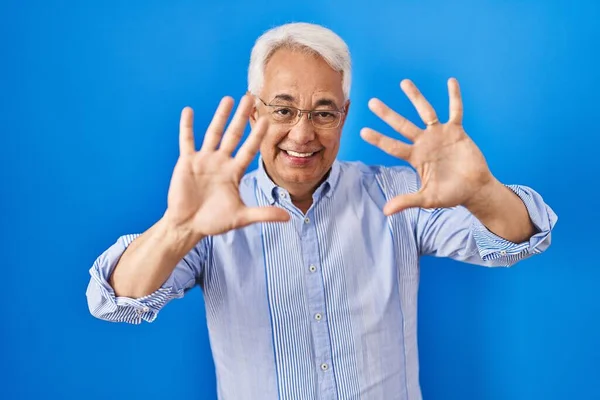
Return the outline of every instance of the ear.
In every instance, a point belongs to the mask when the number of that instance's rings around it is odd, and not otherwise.
[[[255,101],[249,116],[249,120],[251,128],[254,128],[255,123],[256,124],[258,117],[258,111],[256,107],[256,103]],[[248,91],[247,90],[246,95],[249,96],[254,99],[254,96]]]

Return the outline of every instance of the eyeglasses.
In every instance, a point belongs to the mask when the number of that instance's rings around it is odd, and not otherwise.
[[[269,111],[269,116],[272,122],[276,124],[292,126],[297,124],[301,118],[303,114],[307,114],[308,118],[314,127],[320,129],[333,129],[339,127],[344,112],[337,110],[318,109],[314,110],[304,110],[285,105],[276,105],[268,104],[259,97],[255,96],[257,98],[265,105]]]

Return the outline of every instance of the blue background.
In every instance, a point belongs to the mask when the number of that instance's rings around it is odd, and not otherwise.
[[[483,151],[494,174],[503,182],[528,185],[539,191],[560,217],[549,252],[508,269],[491,270],[441,259],[423,259],[419,329],[422,386],[425,399],[600,399],[600,313],[598,243],[598,126],[600,7],[591,1],[486,1],[308,2],[236,2],[203,4],[199,1],[7,1],[0,4],[0,174],[1,182],[0,399],[134,399],[215,398],[215,380],[200,289],[195,288],[182,300],[171,302],[152,325],[130,326],[97,321],[88,313],[85,292],[93,260],[122,234],[144,231],[163,214],[171,171],[176,161],[179,112],[187,104],[196,109],[196,135],[200,138],[221,96],[231,95],[238,99],[246,90],[246,70],[253,41],[266,29],[291,20],[327,24],[346,40],[353,54],[354,80],[351,111],[342,140],[340,158],[389,165],[399,162],[361,141],[358,129],[367,125],[393,134],[366,109],[369,97],[378,96],[406,116],[418,122],[416,113],[397,85],[403,77],[412,79],[437,109],[441,119],[447,117],[446,78],[456,75],[463,91],[466,130]]]

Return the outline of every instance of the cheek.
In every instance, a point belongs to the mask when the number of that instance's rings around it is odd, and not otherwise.
[[[283,135],[278,131],[269,129],[263,138],[260,145],[260,151],[263,156],[274,156],[277,151],[278,151],[277,147],[284,135]]]
[[[320,139],[321,144],[328,150],[326,151],[334,151],[338,149],[340,140],[340,132],[337,132],[321,136]]]

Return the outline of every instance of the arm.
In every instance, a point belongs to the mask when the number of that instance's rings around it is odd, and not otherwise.
[[[232,99],[227,97],[222,100],[204,137],[203,145],[199,152],[195,150],[192,109],[185,108],[181,115],[179,140],[180,154],[171,179],[168,196],[168,207],[162,219],[142,235],[130,235],[122,237],[99,257],[90,271],[92,276],[87,292],[88,304],[92,314],[103,319],[135,323],[154,320],[158,311],[172,298],[182,297],[185,290],[191,288],[202,272],[208,252],[207,242],[210,237],[257,222],[288,221],[288,213],[276,207],[245,207],[239,195],[239,183],[246,169],[258,151],[260,143],[266,132],[266,120],[256,121],[250,134],[233,158],[232,153],[240,141],[252,107],[252,100],[247,95],[241,102],[224,136],[223,132],[233,105]]]
[[[194,244],[188,251],[180,245],[186,241],[172,241],[177,237],[165,229],[165,221],[161,220],[142,235],[125,235],[98,257],[90,270],[91,277],[86,294],[90,312],[97,318],[114,322],[125,322],[138,324],[145,320],[151,323],[156,318],[158,313],[171,299],[184,297],[184,292],[193,287],[203,272],[208,252],[208,237]]]
[[[370,101],[369,106],[374,113],[410,141],[412,145],[386,136],[370,128],[362,129],[361,134],[366,141],[399,158],[409,162],[417,172],[407,173],[406,184],[408,190],[396,190],[397,195],[386,203],[383,211],[387,216],[409,209],[417,209],[416,237],[421,254],[445,256],[472,263],[487,265],[509,265],[526,256],[542,251],[550,244],[550,232],[558,218],[534,190],[520,186],[506,187],[493,176],[481,151],[466,133],[462,125],[463,105],[457,79],[448,79],[450,107],[449,120],[443,124],[438,120],[437,113],[413,83],[408,80],[402,81],[401,86],[417,110],[426,127],[422,129],[395,112],[377,98]]]
[[[416,227],[416,235],[420,254],[441,257],[449,257],[456,260],[483,266],[511,266],[521,260],[543,252],[548,248],[551,242],[551,231],[557,221],[557,216],[549,206],[545,204],[541,196],[532,189],[524,186],[504,186],[522,205],[525,210],[525,216],[516,222],[517,227],[519,223],[529,229],[528,224],[532,224],[534,231],[528,236],[512,241],[497,234],[487,227],[482,221],[466,208],[461,206],[449,208],[419,209]],[[499,229],[505,224],[510,227],[514,214],[498,220]],[[487,211],[483,211],[493,216],[494,211]]]
[[[192,234],[180,231],[176,227],[170,226],[167,219],[163,218],[131,243],[123,254],[111,275],[109,281],[117,296],[138,297],[143,297],[157,291],[171,274],[179,261],[193,249],[195,245],[203,239],[202,235],[195,238]]]
[[[508,241],[519,243],[527,240],[538,231],[534,225],[528,211],[526,202],[532,198],[521,191],[525,197],[524,199],[520,196],[516,186],[512,191],[496,179],[492,179],[489,184],[484,187],[465,204],[465,207],[486,227],[492,232]],[[535,207],[535,204],[530,204],[530,208]]]

